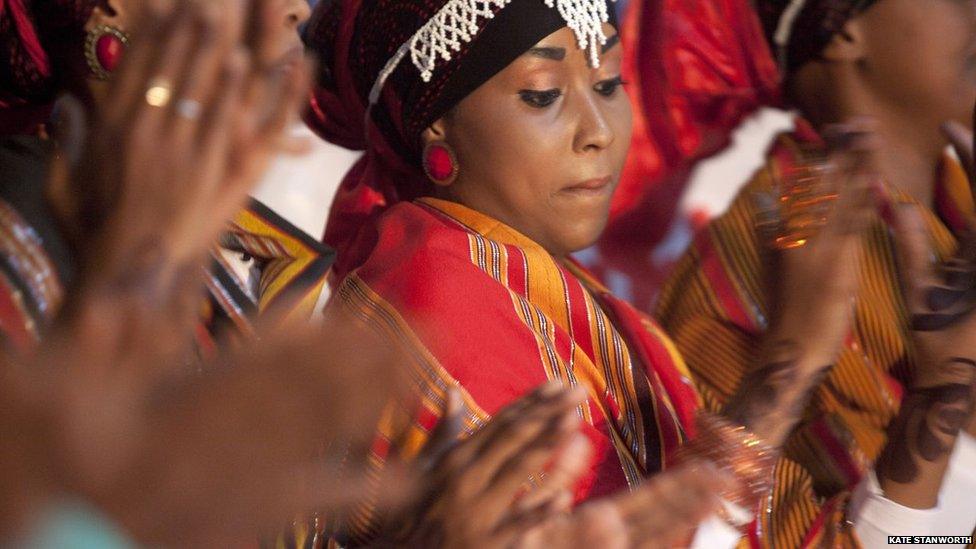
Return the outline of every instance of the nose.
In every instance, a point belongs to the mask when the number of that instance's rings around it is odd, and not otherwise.
[[[578,109],[578,122],[576,134],[574,140],[574,150],[579,153],[600,151],[610,146],[615,141],[615,134],[608,120],[604,110],[606,106],[602,104],[606,99],[598,96],[591,88],[582,93],[578,94],[579,99],[574,107]]]
[[[284,11],[286,26],[290,29],[296,30],[309,19],[311,12],[309,4],[307,0],[285,0]]]

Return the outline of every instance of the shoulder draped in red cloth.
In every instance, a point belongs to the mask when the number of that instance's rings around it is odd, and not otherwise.
[[[395,205],[379,220],[375,241],[361,265],[340,284],[326,314],[351,315],[342,326],[352,326],[358,318],[404,346],[422,402],[405,453],[418,449],[442,412],[447,388],[459,384],[464,397],[466,426],[471,430],[485,423],[496,411],[551,379],[586,388],[591,398],[580,411],[586,432],[597,450],[591,470],[578,488],[578,499],[614,492],[666,467],[669,455],[686,437],[699,402],[683,364],[670,341],[651,320],[612,295],[576,264],[557,261],[542,247],[503,224],[458,204],[432,199]],[[375,448],[380,462],[388,449],[389,439],[383,439]],[[352,530],[369,530],[365,518]]]

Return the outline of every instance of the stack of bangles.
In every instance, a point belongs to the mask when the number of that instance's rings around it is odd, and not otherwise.
[[[697,436],[678,450],[675,462],[682,463],[707,460],[722,470],[735,476],[739,486],[735,492],[722,495],[727,504],[721,517],[738,530],[752,522],[755,510],[772,489],[773,473],[779,452],[743,426],[737,425],[726,419],[716,415],[702,412],[696,416]],[[740,512],[732,512],[738,507]]]

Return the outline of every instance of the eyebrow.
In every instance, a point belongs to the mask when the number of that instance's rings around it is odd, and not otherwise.
[[[529,49],[527,53],[530,55],[557,61],[561,61],[565,59],[567,49],[559,47],[534,47]]]
[[[601,53],[605,53],[617,44],[620,40],[619,34],[614,34],[613,36],[609,37],[604,45],[603,45]]]
[[[560,61],[564,60],[566,55],[566,49],[559,47],[549,47],[542,46],[530,48],[526,54],[551,60]],[[619,34],[615,34],[608,38],[606,42],[602,47],[601,54],[605,53],[619,43],[620,39]]]

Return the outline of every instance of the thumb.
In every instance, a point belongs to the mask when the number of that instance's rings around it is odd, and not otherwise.
[[[444,409],[441,417],[424,446],[418,459],[418,465],[424,470],[431,470],[441,459],[457,442],[464,431],[463,398],[458,388],[453,386],[447,389]]]

